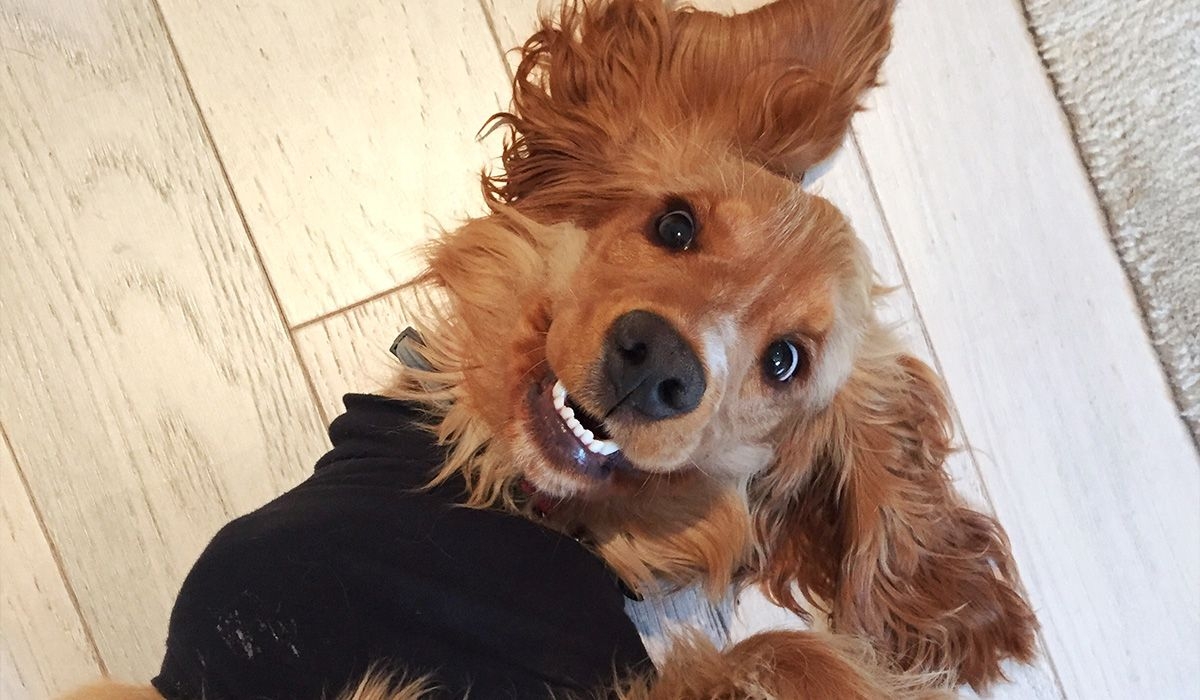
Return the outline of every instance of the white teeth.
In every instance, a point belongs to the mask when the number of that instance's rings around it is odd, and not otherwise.
[[[553,404],[556,411],[565,424],[587,449],[592,453],[607,456],[619,451],[619,445],[613,441],[596,438],[592,431],[584,429],[579,420],[575,418],[574,410],[566,405],[567,395],[565,387],[560,381],[556,381],[552,391]]]
[[[596,438],[592,431],[583,431],[582,435],[576,433],[584,446],[592,453],[606,456],[618,451],[618,447],[615,442]]]
[[[580,438],[581,441],[587,449],[593,453],[606,456],[616,452],[620,449],[615,442],[609,440],[597,439],[590,431],[586,431]]]

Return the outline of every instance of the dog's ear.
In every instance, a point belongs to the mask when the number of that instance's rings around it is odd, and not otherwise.
[[[712,119],[726,119],[735,139],[747,156],[778,172],[798,179],[806,170],[829,156],[839,147],[866,90],[877,84],[880,68],[891,44],[891,18],[896,0],[779,0],[749,12],[728,16],[709,12],[681,11],[674,17],[675,35],[673,45],[674,68],[682,83],[684,101],[703,109]]]
[[[485,129],[504,129],[508,132],[502,157],[503,173],[483,176],[484,195],[489,201],[523,205],[556,218],[588,223],[590,212],[606,210],[606,204],[627,193],[614,171],[620,161],[629,160],[622,151],[640,125],[636,115],[646,112],[648,102],[658,104],[664,92],[653,87],[661,82],[663,69],[669,62],[669,14],[661,3],[638,0],[600,0],[596,2],[565,0],[557,16],[543,15],[538,29],[519,50],[520,60],[514,73],[511,110],[494,115]]]
[[[942,464],[951,449],[949,412],[940,384],[928,366],[913,358],[887,351],[860,360],[829,408],[818,417],[786,427],[778,463],[752,486],[752,496],[760,555],[757,573],[773,600],[799,611],[798,594],[829,610],[835,630],[868,637],[904,670],[951,671],[959,681],[981,687],[1002,677],[999,663],[1008,656],[1027,662],[1033,655],[1036,620],[1018,588],[1016,571],[1005,534],[995,520],[966,506],[954,490]]]
[[[502,158],[504,173],[484,178],[485,193],[491,201],[514,204],[522,200],[558,217],[587,221],[588,210],[605,211],[607,203],[623,196],[631,150],[654,148],[654,137],[684,132],[699,140],[724,142],[746,158],[797,179],[811,166],[825,159],[839,146],[864,92],[876,83],[879,69],[890,45],[893,0],[781,0],[748,13],[729,16],[686,9],[669,11],[660,0],[566,1],[558,17],[543,17],[539,30],[522,46],[514,78],[511,110],[494,116],[491,125],[510,132]]]

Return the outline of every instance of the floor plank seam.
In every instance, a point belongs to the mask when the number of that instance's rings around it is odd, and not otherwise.
[[[294,333],[325,322],[334,318],[354,311],[381,299],[402,291],[409,286],[410,282],[403,282],[358,300],[354,302],[290,326],[290,330]],[[392,338],[387,338],[386,342],[390,343]]]
[[[849,134],[854,153],[865,175],[871,198],[876,209],[901,276],[901,281],[913,301],[913,311],[916,321],[930,353],[935,371],[945,382],[945,373],[936,347],[930,335],[914,289],[910,281],[906,264],[896,244],[890,221],[882,202],[869,166],[854,128],[852,127]],[[949,407],[953,421],[960,435],[964,451],[969,459],[989,508],[996,514],[996,506],[978,460],[976,450],[972,446],[955,399],[953,392],[947,384],[946,390]],[[1037,633],[1038,644],[1051,672],[1059,697],[1066,700],[1067,695],[1056,664],[1046,642],[1043,631],[1039,626]],[[1023,579],[1020,583],[1023,595],[1029,598]]]
[[[513,70],[506,59],[507,53],[516,47],[505,47],[500,37],[495,23],[495,19],[489,9],[487,0],[478,0],[479,5],[484,16],[490,34],[499,53],[499,57],[503,68],[510,81],[514,78]]]
[[[872,201],[878,211],[883,228],[893,252],[903,285],[913,300],[913,311],[916,322],[929,349],[934,368],[941,379],[945,381],[944,371],[937,350],[929,333],[914,290],[911,284],[906,265],[898,250],[887,214],[883,207],[869,167],[856,134],[852,128],[850,136],[854,149],[854,154],[865,174]],[[948,402],[955,425],[960,434],[964,449],[970,460],[988,505],[994,510],[995,505],[989,489],[964,426],[953,394],[947,385]]]
[[[58,574],[77,617],[89,650],[102,676],[107,677],[109,673],[106,662],[100,652],[95,636],[87,619],[83,613],[81,603],[67,574],[61,553],[47,528],[42,510],[34,496],[18,456],[5,427],[0,422],[0,442],[8,453],[12,461],[26,499],[35,517],[40,534],[46,543]]]
[[[239,195],[234,187],[216,141],[212,133],[174,39],[159,0],[152,0],[153,9],[163,31],[173,59],[198,121],[204,141],[210,150],[215,161],[223,183],[229,195],[244,234],[253,254],[256,265],[261,273],[280,322],[280,327],[286,335],[294,357],[303,377],[309,396],[324,424],[329,425],[330,420],[320,399],[311,375],[303,360],[300,349],[289,325],[288,320],[274,283],[266,266],[260,249],[249,226]]]

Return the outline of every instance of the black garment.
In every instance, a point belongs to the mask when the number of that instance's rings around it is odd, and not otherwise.
[[[375,663],[413,675],[433,673],[445,697],[496,698],[546,698],[553,691],[591,691],[611,684],[615,672],[649,669],[646,651],[626,614],[617,580],[600,560],[576,542],[517,516],[454,506],[464,490],[461,481],[418,492],[443,456],[430,435],[413,424],[421,417],[411,405],[378,397],[351,395],[344,399],[348,411],[329,428],[334,448],[319,461],[312,477],[266,506],[227,525],[215,537],[187,577],[172,612],[165,659],[154,685],[168,699],[270,698],[275,699],[333,697]]]

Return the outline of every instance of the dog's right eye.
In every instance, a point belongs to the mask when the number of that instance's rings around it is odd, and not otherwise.
[[[683,208],[672,208],[671,210],[659,217],[656,223],[656,230],[659,241],[665,247],[675,250],[687,250],[693,245],[695,238],[695,221],[691,212]]]
[[[803,349],[790,340],[781,339],[772,343],[767,349],[762,359],[762,363],[765,376],[769,379],[780,384],[785,384],[790,381],[801,371],[806,357]]]

